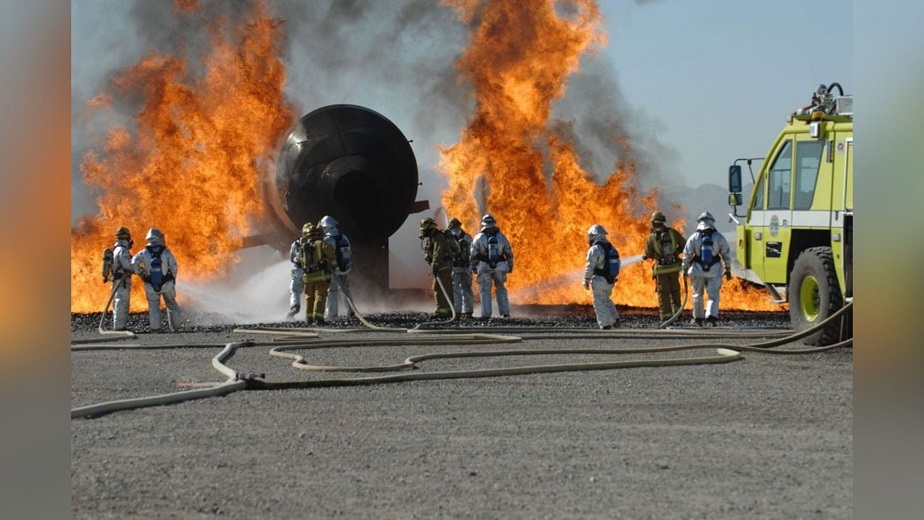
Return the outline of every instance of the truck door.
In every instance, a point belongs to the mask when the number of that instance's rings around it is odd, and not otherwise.
[[[785,284],[787,279],[787,255],[791,237],[792,205],[793,145],[793,140],[787,140],[782,143],[776,156],[772,161],[767,171],[766,188],[766,210],[762,212],[763,220],[760,229],[762,233],[759,238],[755,237],[755,255],[762,255],[763,279],[764,283]]]

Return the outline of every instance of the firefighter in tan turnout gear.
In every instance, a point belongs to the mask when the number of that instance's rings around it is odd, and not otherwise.
[[[321,231],[309,222],[303,226],[303,234],[306,241],[297,256],[297,264],[303,274],[301,281],[305,289],[306,324],[325,324],[325,311],[332,274],[337,262],[336,254],[333,246],[323,239]]]
[[[712,326],[716,326],[719,315],[719,300],[720,290],[723,283],[723,271],[727,279],[731,280],[730,255],[730,247],[724,236],[715,229],[714,219],[711,213],[707,211],[698,216],[698,227],[686,242],[683,252],[682,268],[684,275],[691,276],[693,313],[693,325],[703,326],[706,321]],[[703,294],[704,290],[708,298],[708,305],[704,305]]]
[[[666,225],[666,218],[662,212],[656,210],[651,217],[651,232],[646,241],[643,259],[650,259],[654,261],[652,267],[652,277],[656,282],[656,291],[658,295],[659,315],[662,322],[669,319],[682,309],[680,281],[681,263],[680,256],[683,250],[686,240],[678,231]]]
[[[450,300],[452,292],[452,273],[453,261],[459,251],[458,243],[446,233],[439,230],[434,218],[426,218],[421,221],[420,225],[422,246],[425,260],[431,268],[434,279],[432,286],[437,307],[435,313],[435,318],[447,318],[452,316],[452,304]]]

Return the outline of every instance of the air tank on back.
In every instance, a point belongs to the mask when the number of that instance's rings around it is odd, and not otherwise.
[[[350,238],[354,260],[351,276],[354,297],[371,291],[381,293],[388,289],[388,239],[404,222],[409,214],[428,209],[427,201],[414,202],[419,184],[417,162],[408,140],[394,123],[375,111],[360,106],[342,104],[322,107],[303,116],[287,136],[278,160],[274,187],[267,190],[271,196],[270,204],[277,220],[290,232],[292,241],[306,221],[316,223],[327,214],[339,221],[338,229]]]

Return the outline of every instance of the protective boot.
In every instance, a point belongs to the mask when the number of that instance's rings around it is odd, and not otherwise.
[[[717,317],[713,316],[709,316],[707,319],[708,322],[710,326],[715,327],[717,326]]]
[[[701,318],[694,318],[691,322],[692,325],[699,327],[703,327],[704,325],[704,320]]]

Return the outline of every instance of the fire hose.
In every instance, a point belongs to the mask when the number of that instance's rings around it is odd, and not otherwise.
[[[123,331],[110,330],[106,330],[102,327],[110,306],[112,305],[115,295],[118,290],[132,274],[126,273],[119,283],[114,283],[110,296],[103,310],[98,327],[98,333],[105,335],[116,335],[130,337],[134,337],[135,335],[132,331],[122,330]]]
[[[680,307],[678,311],[671,317],[658,325],[658,329],[665,328],[675,321],[682,314],[684,310],[689,296],[688,279],[687,275],[682,275],[683,281],[684,296]]]
[[[743,359],[742,351],[790,355],[822,352],[852,346],[852,337],[836,344],[821,347],[772,351],[773,348],[808,336],[844,314],[853,307],[850,302],[817,325],[804,331],[777,339],[746,345],[707,343],[638,349],[560,349],[510,350],[440,354],[426,354],[409,357],[399,364],[373,367],[342,367],[307,364],[301,355],[284,352],[296,349],[315,349],[345,346],[374,345],[423,345],[515,343],[537,339],[554,339],[558,341],[580,337],[555,335],[527,337],[476,334],[421,336],[411,339],[388,338],[322,341],[274,346],[269,353],[274,356],[293,359],[292,366],[301,370],[370,372],[403,371],[399,374],[372,377],[325,379],[307,381],[267,382],[262,374],[249,374],[236,371],[224,364],[238,348],[273,344],[248,341],[228,343],[221,352],[212,359],[212,367],[228,378],[213,387],[143,398],[107,402],[72,409],[72,418],[95,417],[115,411],[170,404],[201,398],[228,394],[240,390],[272,390],[379,384],[418,380],[430,380],[504,376],[538,373],[616,369],[620,368],[689,365],[724,363]],[[479,357],[578,354],[642,354],[699,349],[716,349],[716,355],[700,357],[522,366],[517,367],[435,372],[407,372],[417,368],[419,362],[435,359]],[[98,346],[94,348],[120,348]],[[196,345],[179,345],[184,348]],[[82,350],[79,346],[71,350]]]

